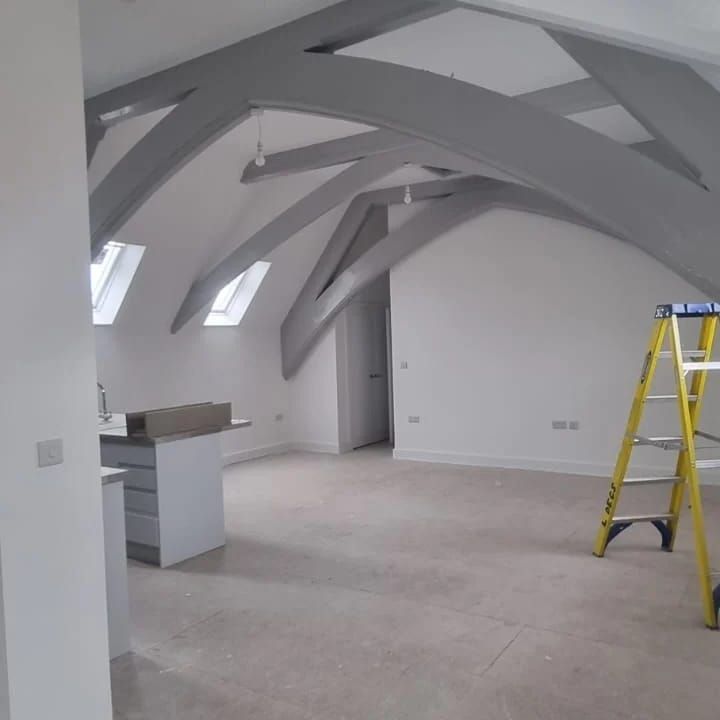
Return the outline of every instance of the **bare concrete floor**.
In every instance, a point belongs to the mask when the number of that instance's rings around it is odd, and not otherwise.
[[[703,629],[687,515],[674,554],[659,551],[659,534],[651,527],[633,527],[614,541],[605,559],[592,558],[590,551],[607,481],[590,478],[504,470],[491,470],[393,461],[387,449],[368,449],[341,457],[295,454],[249,462],[227,469],[226,486],[227,547],[165,570],[131,564],[130,587],[135,652],[112,663],[115,718],[126,720],[343,720],[487,720],[607,720],[611,718],[715,720],[720,716],[720,634]],[[705,492],[711,551],[720,563],[720,487]],[[665,507],[663,488],[626,490],[638,496],[637,508],[654,511]]]

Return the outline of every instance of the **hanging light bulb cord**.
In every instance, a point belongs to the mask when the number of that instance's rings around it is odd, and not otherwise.
[[[264,166],[266,161],[264,154],[264,148],[262,140],[262,123],[263,109],[255,109],[253,112],[256,118],[257,122],[258,134],[257,151],[255,160],[255,164],[259,167]]]

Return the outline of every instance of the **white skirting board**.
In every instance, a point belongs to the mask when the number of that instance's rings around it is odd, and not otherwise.
[[[223,463],[225,467],[238,463],[267,456],[283,454],[291,451],[321,453],[324,454],[341,454],[342,450],[338,445],[327,443],[301,443],[285,442],[239,451],[228,453],[223,456]]]
[[[298,443],[291,443],[291,449],[294,451],[327,454],[335,454],[333,455],[341,454],[341,449],[338,444],[324,443],[311,443],[302,442]]]
[[[615,468],[611,465],[552,459],[505,457],[496,457],[465,453],[453,453],[433,451],[394,449],[393,454],[394,459],[433,463],[534,471],[559,473],[573,475],[583,475],[609,478]],[[646,474],[651,475],[662,475],[668,473],[668,468],[637,466],[632,469],[632,475]],[[707,485],[720,485],[720,473],[702,473],[701,483]]]
[[[275,443],[275,444],[253,448],[245,450],[232,452],[224,454],[223,459],[224,466],[227,466],[246,461],[267,456],[282,454],[288,452],[293,449],[291,443]]]

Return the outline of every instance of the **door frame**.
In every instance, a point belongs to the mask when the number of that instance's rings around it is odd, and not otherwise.
[[[349,350],[350,341],[348,319],[347,307],[338,316],[336,322],[336,363],[338,406],[338,444],[340,453],[345,453],[355,449],[351,431],[351,404]],[[389,437],[392,438],[394,431],[393,413],[391,369],[392,364],[390,355],[386,356],[386,375],[388,379]],[[386,309],[386,323],[388,306],[384,303],[374,302],[361,302],[356,304],[380,306]],[[386,336],[388,332],[388,328],[386,324]]]

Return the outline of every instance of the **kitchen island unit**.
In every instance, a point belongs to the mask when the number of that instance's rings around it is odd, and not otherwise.
[[[250,420],[234,420],[224,427],[202,428],[155,438],[138,437],[129,434],[126,425],[120,424],[119,415],[100,425],[101,465],[128,471],[123,475],[127,556],[141,561],[166,567],[224,545],[225,539],[222,471],[221,432],[251,426]]]

